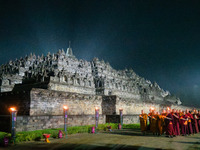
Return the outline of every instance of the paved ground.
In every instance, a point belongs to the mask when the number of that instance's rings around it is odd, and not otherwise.
[[[106,132],[95,134],[81,134],[69,135],[67,139],[50,139],[51,143],[46,143],[42,140],[43,141],[26,142],[18,144],[14,146],[11,146],[7,148],[1,148],[0,146],[0,149],[7,150],[5,149],[14,150],[50,150],[55,150],[53,149],[59,150],[70,149],[77,150],[82,149],[87,150],[85,149],[96,150],[108,150],[112,149],[117,150],[122,149],[141,150],[146,149],[150,150],[159,149],[165,149],[190,150],[200,150],[200,134],[184,137],[186,136],[181,136],[173,138],[168,138],[164,136],[159,137],[149,134],[146,136],[141,136],[141,134],[139,130],[134,130],[128,129],[130,130],[126,130],[120,131],[116,130],[113,132]]]

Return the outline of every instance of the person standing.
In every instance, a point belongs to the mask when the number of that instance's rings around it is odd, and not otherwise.
[[[179,114],[177,110],[175,112],[175,109],[173,114],[174,120],[174,125],[173,126],[176,137],[177,136],[181,135],[180,134],[180,132],[179,121],[180,123],[179,118]]]
[[[198,122],[197,118],[198,119],[196,110],[194,110],[193,117],[193,129],[194,133],[199,133],[198,124],[197,120]]]
[[[170,110],[167,110],[167,115],[165,119],[166,121],[165,120],[166,128],[166,135],[169,137],[173,138],[174,133],[173,124],[174,119],[172,113],[171,115]]]
[[[150,108],[148,116],[149,120],[149,123],[148,130],[150,130],[151,123],[151,119],[153,112],[152,108],[151,110]]]
[[[191,114],[188,110],[187,108],[186,113],[187,117],[188,115],[188,123],[189,135],[193,134],[193,130],[192,125],[193,116]]]
[[[188,127],[188,117],[184,111],[183,114],[180,118],[181,122],[181,132],[183,136],[185,136],[189,134]]]
[[[200,110],[198,110],[198,115],[197,113],[198,120],[198,124],[199,130],[200,132]]]
[[[157,116],[158,120],[157,123],[158,121],[158,134],[159,136],[163,134],[164,130],[164,120],[165,116],[164,115],[158,114],[158,118]]]
[[[150,130],[153,134],[154,135],[156,135],[158,131],[157,120],[157,114],[155,114],[153,113],[151,117],[151,121]]]
[[[145,135],[147,130],[147,114],[143,112],[145,111],[141,110],[141,115],[139,116],[140,118],[140,126],[142,134]]]

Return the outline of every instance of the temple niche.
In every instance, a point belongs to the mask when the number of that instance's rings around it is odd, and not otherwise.
[[[66,51],[66,53],[64,49],[60,50],[56,53],[38,56],[31,53],[30,55],[23,58],[17,59],[14,61],[10,61],[6,64],[0,66],[0,92],[6,92],[13,91],[30,89],[36,87],[42,88],[55,91],[69,92],[76,93],[105,96],[110,96],[115,95],[124,98],[143,101],[168,101],[174,103],[181,104],[180,99],[175,98],[171,96],[170,92],[162,90],[157,83],[151,83],[151,81],[145,79],[136,74],[132,69],[116,70],[112,68],[110,64],[96,58],[91,61],[81,60],[83,59],[78,60],[73,54],[70,44]]]

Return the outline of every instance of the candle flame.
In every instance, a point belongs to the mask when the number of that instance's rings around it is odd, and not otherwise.
[[[95,110],[98,110],[98,107],[95,107]]]

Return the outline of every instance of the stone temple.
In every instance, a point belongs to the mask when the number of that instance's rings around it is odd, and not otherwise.
[[[138,122],[138,115],[142,109],[147,113],[150,107],[154,106],[158,112],[167,106],[180,109],[186,107],[181,105],[180,99],[161,89],[157,83],[146,80],[135,73],[132,69],[118,70],[113,69],[110,64],[96,58],[91,61],[81,60],[83,59],[78,60],[73,54],[72,48],[70,46],[65,52],[63,49],[54,54],[47,53],[47,56],[38,56],[32,54],[0,66],[0,119],[2,120],[0,123],[1,130],[6,130],[9,116],[8,108],[11,106],[16,106],[18,110],[17,125],[17,131],[21,131],[63,127],[63,105],[68,105],[69,109],[69,115],[68,122],[69,126],[94,124],[94,119],[95,107],[99,107],[100,111],[100,123],[113,122],[118,122],[119,118],[119,108],[123,108],[124,119],[123,119],[124,123],[134,123]]]

